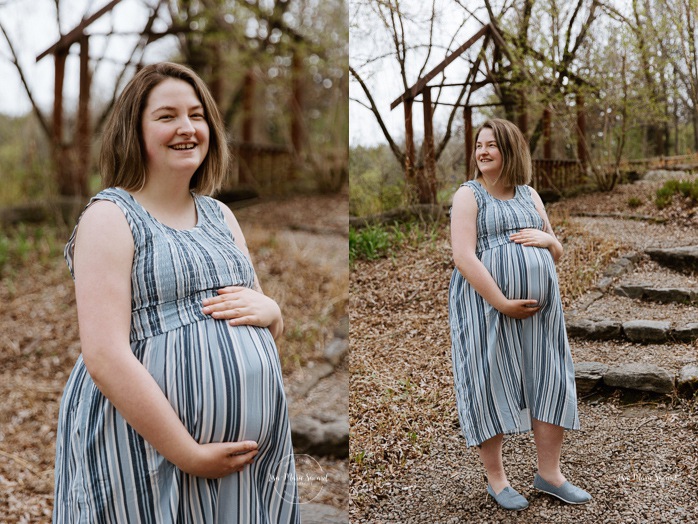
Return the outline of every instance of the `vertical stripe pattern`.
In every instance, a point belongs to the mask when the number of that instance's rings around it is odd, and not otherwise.
[[[127,423],[94,384],[80,356],[66,385],[60,408],[56,453],[54,523],[176,523],[180,524],[237,523],[271,524],[300,522],[289,422],[277,349],[268,329],[249,326],[232,327],[201,312],[201,299],[216,295],[216,289],[230,285],[253,287],[254,273],[250,260],[239,250],[216,202],[208,197],[195,196],[198,218],[197,225],[189,230],[176,230],[159,223],[125,191],[113,188],[102,191],[90,201],[109,200],[120,206],[133,233],[135,249],[132,276],[132,310],[130,338],[132,351],[155,379],[190,434],[200,443],[255,440],[260,448],[253,464],[222,479],[206,479],[187,475],[165,459]],[[71,273],[76,228],[66,247],[66,257]]]
[[[532,418],[570,429],[579,429],[573,362],[567,338],[555,266],[548,249],[519,245],[508,239],[511,234],[525,228],[543,229],[543,222],[535,207],[528,186],[517,186],[514,198],[505,201],[494,198],[477,182],[469,181],[463,185],[473,190],[478,208],[476,254],[508,299],[536,299],[542,309],[524,321],[501,314],[480,296],[456,268],[452,273],[449,290],[449,316],[452,346],[452,360],[458,415],[462,431],[468,446],[478,445],[496,435],[530,431]]]

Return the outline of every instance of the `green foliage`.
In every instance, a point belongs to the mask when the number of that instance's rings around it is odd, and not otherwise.
[[[350,189],[350,214],[354,216],[365,216],[376,214],[407,204],[404,176],[402,168],[386,145],[371,148],[361,147],[352,148],[350,155],[349,173]]]
[[[380,226],[371,226],[358,230],[350,227],[349,238],[349,252],[350,264],[358,259],[369,260],[380,258],[386,255],[391,245],[390,233]]]
[[[4,278],[15,273],[20,269],[31,264],[38,264],[42,267],[52,262],[62,252],[68,233],[64,228],[52,226],[50,227],[21,224],[20,225],[6,228],[0,233],[0,278]]]
[[[357,260],[374,260],[388,256],[400,250],[410,248],[416,248],[426,243],[434,245],[438,237],[440,223],[428,223],[415,221],[387,226],[376,225],[360,229],[351,227],[349,233],[349,253],[350,265]]]
[[[635,197],[630,197],[627,202],[628,206],[632,209],[635,209],[639,207],[643,204],[643,200],[639,198]]]
[[[33,115],[27,115],[17,118],[0,115],[0,173],[2,173],[2,184],[0,184],[0,206],[7,205],[12,205],[33,200],[40,199],[53,193],[54,184],[51,176],[49,147]]]
[[[675,194],[679,194],[691,200],[691,205],[694,206],[698,203],[698,179],[691,181],[673,179],[675,180],[668,180],[661,188],[657,190],[656,195],[655,203],[658,209],[662,209],[670,204]]]

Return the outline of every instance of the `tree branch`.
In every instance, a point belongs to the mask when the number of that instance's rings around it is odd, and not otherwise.
[[[51,130],[46,118],[45,117],[38,106],[34,98],[31,90],[26,80],[23,69],[20,64],[12,42],[3,25],[0,19],[0,28],[8,44],[12,57],[11,61],[14,65],[19,74],[22,83],[24,87],[36,116],[39,122],[41,127],[46,134],[47,137],[51,138]]]
[[[350,73],[360,85],[369,102],[371,111],[374,115],[389,145],[391,150],[402,166],[405,162],[405,153],[401,151],[392,138],[386,126],[372,96],[370,91],[361,77],[351,65],[349,68]]]

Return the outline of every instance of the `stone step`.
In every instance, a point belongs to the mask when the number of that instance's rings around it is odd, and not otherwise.
[[[301,521],[305,524],[349,524],[349,518],[348,512],[325,504],[307,503],[300,505],[301,515]]]
[[[654,364],[640,363],[632,363],[618,364],[610,366],[599,362],[580,362],[575,364],[575,378],[578,395],[583,396],[590,393],[600,386],[629,389],[662,394],[671,394],[676,393],[685,397],[692,397],[698,390],[698,363],[685,364],[676,375]]]
[[[669,268],[684,272],[690,273],[698,271],[698,245],[690,246],[672,248],[663,248],[647,249],[645,252],[655,261]]]
[[[615,287],[615,294],[621,296],[633,299],[639,299],[652,302],[665,303],[694,304],[698,304],[698,290],[689,288],[663,287],[655,287],[650,284],[622,284]]]
[[[569,337],[590,340],[626,340],[637,343],[644,344],[660,343],[671,341],[691,343],[698,338],[698,322],[681,325],[674,325],[669,321],[643,320],[631,320],[623,322],[616,320],[603,320],[599,321],[575,317],[566,318],[567,333]]]

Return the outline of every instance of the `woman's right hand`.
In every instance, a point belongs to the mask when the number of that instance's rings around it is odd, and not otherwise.
[[[501,307],[497,308],[501,313],[512,318],[523,319],[531,317],[541,309],[537,301],[532,299],[507,299],[505,303]]]
[[[245,466],[251,464],[258,452],[257,442],[251,441],[241,441],[239,442],[232,442],[201,444],[197,444],[197,449],[187,464],[183,464],[180,468],[186,473],[195,476],[207,478],[221,478],[233,473],[241,471]]]

